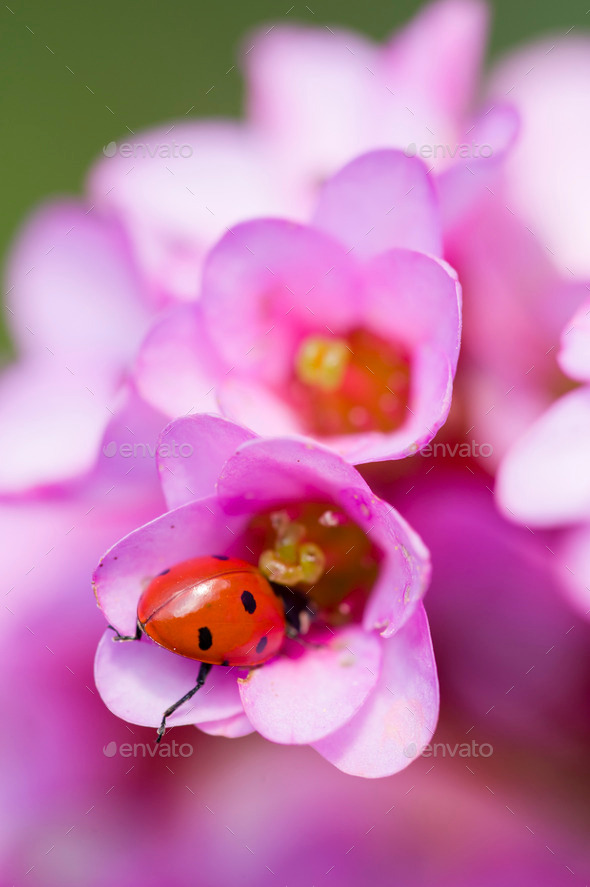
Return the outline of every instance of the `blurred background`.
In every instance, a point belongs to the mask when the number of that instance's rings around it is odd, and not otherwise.
[[[552,537],[531,539],[525,529],[513,528],[498,517],[480,466],[473,465],[474,477],[448,478],[433,488],[417,471],[410,482],[394,472],[381,491],[393,500],[404,498],[404,513],[433,549],[435,580],[427,602],[442,683],[442,721],[435,739],[447,748],[434,758],[421,758],[399,776],[373,782],[342,775],[311,750],[274,746],[255,736],[226,741],[183,727],[176,735],[194,750],[186,759],[130,760],[104,751],[110,743],[151,742],[152,731],[131,727],[111,716],[91,689],[93,643],[73,641],[82,669],[67,688],[70,709],[79,705],[84,749],[52,770],[46,785],[21,787],[8,797],[22,799],[22,809],[5,811],[10,882],[41,887],[114,884],[247,885],[393,884],[403,887],[588,884],[590,694],[589,627],[571,610],[550,578],[544,547]],[[381,41],[422,6],[418,2],[363,3],[341,0],[219,2],[207,4],[175,0],[165,3],[105,0],[98,4],[13,0],[1,10],[0,51],[4,64],[0,111],[3,124],[0,250],[3,258],[20,223],[39,201],[64,193],[80,194],[90,166],[108,142],[166,120],[240,114],[244,92],[237,58],[249,31],[269,21],[344,25]],[[548,33],[585,30],[590,23],[585,4],[572,0],[505,0],[493,3],[488,62],[520,42]],[[61,739],[49,705],[36,697],[59,693],[68,675],[28,673],[26,660],[15,662],[32,695],[13,716],[26,724],[30,706],[42,708],[31,721],[30,743],[19,742],[18,759],[45,754],[59,760]],[[463,760],[457,746],[474,740],[487,751]],[[45,812],[30,823],[36,789],[43,790]],[[38,735],[40,719],[48,725],[48,741]],[[8,336],[0,330],[3,351],[10,355]],[[15,750],[6,739],[5,765]],[[64,625],[61,639],[65,644],[72,626]]]
[[[267,22],[300,22],[318,26],[334,24],[355,29],[381,41],[419,10],[421,3],[406,1],[361,3],[345,0],[323,0],[313,3],[267,0],[205,4],[179,0],[166,3],[106,0],[98,4],[82,4],[69,0],[46,4],[41,0],[15,1],[3,6],[0,48],[4,71],[0,105],[2,123],[3,211],[0,220],[0,250],[4,255],[16,226],[39,199],[62,193],[80,193],[88,167],[108,142],[167,119],[240,114],[243,88],[237,54],[249,31]],[[522,0],[491,2],[492,16],[489,61],[519,42],[548,32],[562,34],[574,26],[577,31],[588,26],[587,6],[577,0]]]

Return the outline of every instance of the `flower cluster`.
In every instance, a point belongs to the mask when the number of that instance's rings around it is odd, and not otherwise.
[[[244,58],[249,113],[246,122],[183,122],[172,131],[154,129],[119,147],[111,142],[91,171],[83,199],[51,202],[26,222],[7,263],[7,307],[17,358],[0,376],[0,480],[5,536],[16,552],[6,567],[10,582],[23,573],[22,528],[32,527],[36,559],[53,550],[53,529],[65,536],[77,527],[82,541],[60,559],[43,598],[33,580],[21,597],[21,629],[36,614],[51,637],[62,638],[58,616],[66,612],[86,639],[99,633],[86,601],[66,599],[91,577],[103,619],[95,664],[95,685],[107,708],[125,722],[163,730],[190,724],[207,734],[235,738],[255,732],[278,745],[310,745],[343,772],[364,777],[385,777],[406,768],[430,744],[440,714],[438,677],[423,599],[431,579],[430,553],[414,526],[438,554],[448,611],[469,612],[471,588],[493,557],[454,556],[456,537],[498,537],[511,573],[526,569],[507,555],[517,528],[499,522],[450,469],[455,456],[485,490],[497,471],[496,500],[509,519],[545,529],[568,527],[558,538],[559,585],[588,616],[590,505],[590,329],[585,245],[580,244],[585,195],[577,193],[562,227],[554,207],[542,123],[548,88],[530,86],[512,96],[510,86],[546,48],[536,47],[500,65],[477,101],[486,27],[486,8],[477,0],[444,0],[430,5],[382,47],[342,30],[280,27],[256,35]],[[492,665],[465,690],[462,663],[446,670],[469,710],[493,686]],[[552,76],[571,82],[568,41],[551,58]],[[554,247],[548,254],[527,223],[536,218]],[[499,633],[507,620],[489,604],[493,629]],[[262,597],[231,580],[247,574]],[[426,475],[436,467],[448,479],[436,486]],[[272,627],[263,620],[263,601],[275,615]],[[157,618],[166,621],[166,639],[154,628]],[[404,496],[417,488],[420,507]],[[514,648],[524,629],[517,619]]]

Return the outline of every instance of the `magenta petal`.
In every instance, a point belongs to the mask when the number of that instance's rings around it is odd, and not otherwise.
[[[193,412],[213,412],[218,411],[215,386],[218,375],[227,369],[216,353],[205,331],[198,306],[183,306],[171,311],[155,324],[142,344],[136,363],[135,374],[138,389],[145,400],[171,418]]]
[[[383,658],[381,672],[376,686],[366,702],[356,716],[335,733],[313,744],[319,753],[341,770],[352,775],[375,778],[391,775],[405,768],[428,744],[435,730],[439,707],[439,686],[428,624],[424,608],[420,607],[412,619],[392,638],[382,641]]]
[[[291,375],[294,355],[302,335],[320,330],[327,324],[336,333],[350,328],[362,316],[356,267],[341,245],[319,231],[293,222],[276,219],[263,219],[234,226],[210,252],[204,268],[201,305],[208,333],[227,365],[226,373],[263,369],[267,379],[277,385],[285,375]]]
[[[588,619],[590,618],[590,523],[587,523],[566,533],[562,541],[558,544],[556,562],[558,575],[569,598],[581,615]]]
[[[227,718],[206,722],[201,722],[197,725],[201,731],[213,736],[222,736],[228,738],[237,738],[248,735],[255,732],[253,727],[244,712]]]
[[[321,647],[308,649],[293,658],[284,654],[258,669],[254,669],[246,679],[239,681],[240,693],[246,714],[257,731],[272,741],[284,744],[307,744],[318,740],[336,730],[348,721],[360,707],[376,683],[380,668],[381,646],[377,637],[356,627],[349,627],[338,631],[334,638]]]
[[[108,622],[124,635],[133,635],[136,629],[138,600],[147,583],[170,565],[199,555],[222,554],[231,545],[235,533],[242,527],[242,522],[228,517],[221,510],[215,497],[190,503],[167,513],[129,534],[109,550],[103,557],[93,576],[94,587],[98,602]]]
[[[162,432],[158,445],[158,466],[163,490],[169,508],[176,508],[196,499],[214,495],[218,477],[224,464],[242,443],[255,438],[254,434],[224,418],[204,415],[181,418],[173,422]]]
[[[194,686],[199,668],[199,663],[180,656],[161,648],[145,639],[135,642],[113,642],[113,631],[107,630],[99,643],[95,661],[95,679],[100,695],[109,709],[119,717],[132,723],[155,727],[159,726],[165,710]],[[167,721],[168,725],[193,724],[234,717],[243,711],[237,686],[236,673],[221,667],[213,667],[204,686]]]
[[[359,257],[368,257],[395,247],[440,255],[442,250],[440,221],[437,199],[425,166],[421,161],[396,150],[382,150],[369,153],[355,159],[327,181],[321,190],[317,209],[313,219],[315,225],[340,240]]]

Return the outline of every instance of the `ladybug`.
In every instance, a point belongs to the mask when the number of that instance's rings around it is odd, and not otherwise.
[[[167,718],[202,687],[213,665],[244,667],[257,667],[278,653],[286,637],[294,637],[308,628],[307,599],[304,594],[268,580],[258,568],[242,560],[221,555],[193,557],[165,570],[153,579],[141,594],[137,610],[137,632],[135,636],[116,635],[114,640],[121,641],[139,640],[143,634],[165,649],[201,663],[195,686],[165,711],[158,732],[157,743],[164,735]]]

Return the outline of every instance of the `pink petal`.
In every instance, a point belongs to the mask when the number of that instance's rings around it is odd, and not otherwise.
[[[492,98],[509,99],[515,106],[522,120],[521,135],[508,161],[506,170],[507,188],[506,202],[532,230],[564,276],[590,274],[590,252],[588,248],[587,224],[590,187],[585,152],[578,147],[590,143],[590,116],[588,112],[588,92],[590,88],[590,42],[587,36],[567,36],[556,32],[555,37],[529,45],[507,56],[493,72],[490,91]]]
[[[535,526],[548,526],[590,519],[590,470],[588,462],[590,447],[590,388],[584,387],[575,390],[556,401],[513,446],[502,463],[498,474],[496,492],[499,503],[508,517]]]
[[[282,655],[258,669],[253,669],[247,678],[239,681],[240,693],[246,714],[257,731],[272,741],[284,744],[305,744],[316,741],[336,730],[348,721],[360,707],[376,683],[380,666],[380,643],[374,635],[366,633],[356,626],[337,631],[335,638],[322,647],[306,650],[300,655]]]
[[[65,482],[90,470],[96,463],[103,434],[112,413],[109,409],[110,397],[97,379],[92,390],[88,387],[89,379],[86,374],[72,373],[55,357],[47,352],[39,357],[5,369],[0,379],[0,424],[5,433],[0,437],[0,490],[6,493],[18,493],[28,489]]]
[[[337,238],[357,256],[365,258],[396,247],[440,255],[442,250],[439,211],[436,196],[425,166],[421,161],[394,150],[379,150],[358,157],[333,176],[322,188],[313,221],[316,226]]]
[[[375,79],[379,56],[379,48],[357,34],[338,29],[275,26],[271,31],[264,29],[247,41],[243,62],[247,79],[250,116],[273,142],[281,160],[315,183],[354,157],[378,144],[385,89],[381,83],[376,86]]]
[[[459,132],[456,143],[451,150],[455,151],[452,163],[440,173],[435,181],[440,201],[442,221],[446,234],[456,224],[465,220],[475,203],[496,190],[498,181],[510,151],[515,143],[520,129],[518,114],[513,107],[505,104],[497,106],[492,105],[479,115],[475,122],[466,124],[463,133]],[[462,145],[467,147],[467,156],[462,156]]]
[[[282,220],[259,220],[234,227],[211,251],[204,269],[203,280],[202,310],[209,335],[228,366],[227,372],[246,373],[254,368],[275,385],[291,372],[296,349],[301,336],[323,329],[326,324],[336,333],[350,327],[361,315],[358,283],[354,266],[342,247],[326,235],[305,226]]]
[[[74,203],[59,203],[42,208],[28,223],[16,243],[9,264],[9,317],[19,347],[30,354],[52,353],[60,364],[66,364],[72,371],[89,373],[89,387],[97,374],[96,363],[100,361],[101,375],[107,378],[116,376],[135,351],[146,328],[149,316],[124,236],[117,225],[106,223],[96,212]]]
[[[217,388],[219,408],[224,415],[256,432],[256,434],[263,436],[302,435],[304,431],[298,414],[287,402],[264,385],[258,384],[249,377],[240,378],[230,376]]]
[[[561,349],[558,359],[561,367],[565,373],[576,380],[590,382],[590,302],[586,301],[580,308],[572,320],[567,326],[562,335],[561,344]]]
[[[471,107],[480,77],[480,70],[485,52],[489,14],[487,4],[478,0],[442,0],[425,6],[406,27],[393,37],[385,52],[386,75],[392,90],[402,97],[408,107],[438,133],[437,123],[462,117]]]
[[[171,311],[155,324],[143,343],[136,362],[135,375],[138,390],[147,401],[170,418],[196,411],[203,412],[217,412],[215,385],[218,374],[225,373],[226,368],[215,352],[204,328],[200,310],[193,306],[182,306]]]
[[[366,630],[377,630],[386,638],[391,637],[415,612],[428,588],[431,574],[430,556],[428,550],[418,535],[392,506],[380,500],[371,502],[373,527],[368,533],[373,542],[379,545],[386,555],[380,566],[379,575],[363,614],[363,625]]]
[[[112,712],[126,721],[146,726],[158,727],[165,710],[194,686],[200,664],[163,649],[143,638],[138,642],[113,642],[113,631],[107,630],[102,637],[97,650],[95,662],[95,681],[102,699]],[[169,725],[196,724],[234,717],[243,711],[237,686],[236,671],[214,666],[204,686],[166,721]]]
[[[328,443],[350,461],[359,464],[379,460],[403,458],[414,453],[433,438],[446,419],[451,404],[452,384],[460,347],[461,321],[461,289],[454,271],[445,263],[419,253],[402,250],[392,250],[373,259],[367,267],[365,275],[366,297],[365,323],[380,335],[390,339],[395,344],[402,343],[410,350],[412,383],[406,421],[395,432],[354,435],[332,439]]]
[[[416,252],[395,249],[382,254],[375,258],[366,268],[367,306],[367,320],[375,330],[405,344],[413,349],[419,346],[427,345],[446,354],[452,366],[456,367],[459,353],[461,328],[461,289],[456,273],[447,263]]]
[[[367,630],[377,629],[387,636],[393,633],[414,610],[427,587],[430,573],[428,553],[422,542],[391,505],[376,498],[358,472],[330,451],[306,441],[273,439],[269,441],[259,440],[245,444],[224,466],[218,482],[218,494],[229,513],[247,513],[302,499],[336,503],[372,540],[384,554],[379,577],[365,612],[364,625]]]
[[[242,443],[255,438],[254,434],[224,418],[204,415],[180,418],[171,423],[161,434],[158,446],[158,464],[162,485],[169,508],[176,508],[193,500],[214,495],[218,477],[225,463]]]
[[[167,513],[134,531],[111,548],[103,557],[93,576],[93,582],[97,599],[107,621],[123,635],[133,635],[136,628],[138,599],[147,583],[164,569],[189,558],[207,554],[222,554],[231,544],[237,530],[242,527],[242,522],[228,517],[222,512],[215,497],[190,503]]]
[[[137,261],[155,293],[185,299],[197,298],[202,259],[209,247],[232,225],[244,219],[262,215],[281,214],[297,204],[297,195],[289,190],[288,180],[280,175],[269,147],[252,131],[240,124],[191,122],[140,133],[129,138],[129,148],[120,145],[115,155],[102,158],[91,172],[88,191],[97,207],[121,220],[130,235]],[[176,143],[176,156],[166,156]],[[122,156],[122,152],[131,152],[132,156]]]
[[[357,715],[340,729],[313,745],[320,754],[344,772],[367,778],[388,776],[405,768],[426,746],[434,733],[439,711],[439,688],[428,624],[424,610],[421,606],[414,617],[391,639],[382,641],[383,659],[380,677],[373,691]]]
[[[361,476],[356,470],[326,448],[312,442],[290,439],[258,440],[244,444],[224,465],[218,481],[218,494],[225,507],[232,513],[249,513],[254,508],[265,509],[277,504],[303,499],[332,500],[338,502],[341,496],[358,492],[371,497],[370,490]]]
[[[198,726],[200,730],[210,735],[219,736],[223,736],[227,738],[237,738],[248,735],[255,732],[253,727],[244,712],[224,719],[205,722],[200,722]]]

